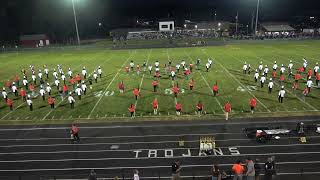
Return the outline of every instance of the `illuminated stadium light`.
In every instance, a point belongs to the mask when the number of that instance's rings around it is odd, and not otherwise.
[[[188,27],[186,26],[188,25],[184,24],[184,28]]]
[[[222,24],[219,22],[218,25],[220,28]]]
[[[310,19],[314,19],[316,17],[311,16]]]
[[[196,24],[195,26],[196,30],[198,27]]]

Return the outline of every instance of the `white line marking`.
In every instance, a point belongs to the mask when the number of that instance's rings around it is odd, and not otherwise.
[[[139,86],[139,91],[141,91],[141,88],[144,78],[146,72],[144,72],[141,79]],[[146,63],[148,64],[150,58],[151,52],[152,54],[152,48],[149,52],[147,59],[147,62]],[[134,107],[137,108],[137,104],[139,99],[140,99],[140,97],[136,100],[135,105]],[[136,110],[134,113],[134,116],[136,116]]]
[[[8,116],[9,115],[20,107],[26,103],[24,102],[21,104],[16,108],[12,111],[11,111],[1,118],[0,120],[2,120]]]
[[[126,166],[128,167],[105,167],[101,168],[101,167],[75,168],[70,168],[50,169],[33,169],[13,170],[0,170],[0,172],[7,172],[5,171],[12,172],[18,172],[25,171],[29,172],[38,171],[62,171],[81,170],[93,170],[91,169],[98,170],[109,170],[128,169],[152,169],[167,168],[171,168],[171,166],[140,166],[132,167]],[[277,162],[275,163],[281,165],[292,164],[316,164],[320,163],[320,161],[306,161],[302,162]],[[184,168],[201,167],[212,167],[212,164],[205,164],[203,165],[183,165],[180,167]],[[277,175],[281,175],[294,174],[301,175],[300,171],[299,173],[277,173]],[[303,174],[307,174],[309,173],[316,174],[320,174],[320,172],[303,172]],[[230,166],[233,164],[219,164],[219,166]],[[169,179],[172,177],[162,177],[161,178]],[[208,176],[194,176],[197,177],[210,177]],[[192,176],[181,176],[184,177],[194,177]],[[153,179],[157,179],[160,177],[154,177],[156,178],[151,178]],[[139,178],[144,179],[147,177],[142,178],[142,177]],[[109,178],[110,179],[115,179],[113,178]],[[104,178],[104,179],[108,179],[108,178]]]
[[[103,92],[104,95],[105,93],[109,88],[115,79],[119,74],[121,70],[122,70],[124,65],[128,62],[129,58],[130,60],[132,56],[132,52],[131,54],[122,65],[116,74],[113,78],[112,81],[111,81]],[[97,102],[92,109],[90,113],[87,118],[88,119],[89,119],[97,106],[100,102],[101,100],[104,96],[101,96]]]
[[[112,150],[108,150],[102,149],[104,150],[96,150],[76,151],[43,151],[23,152],[12,152],[0,153],[0,155],[12,155],[31,154],[55,154],[74,153],[92,153],[111,152],[132,152],[136,150],[145,151],[151,150],[149,149],[143,149],[139,148],[141,149],[122,149]],[[276,145],[263,145],[243,146],[232,146],[232,147],[243,148],[256,148],[275,147],[287,147],[306,146],[319,146],[320,144],[320,143],[316,143],[318,144],[296,144]],[[189,150],[187,149],[194,150],[199,150],[199,147],[195,148],[191,147],[187,148],[170,148],[170,150]],[[230,146],[219,146],[219,148],[223,149],[227,149],[230,148]],[[157,150],[165,150],[168,148],[157,148]]]
[[[220,62],[216,61],[215,62],[221,66],[224,70],[224,71],[228,73],[229,75],[230,76],[235,80],[239,83],[238,84],[242,86],[243,87],[245,87],[240,81],[225,68]],[[250,95],[256,99],[268,112],[271,112],[268,107],[261,102],[254,94],[249,91],[247,91]],[[233,56],[229,54],[226,54],[234,58],[240,62],[242,62],[238,60],[238,59]],[[202,53],[206,54],[207,56],[209,55],[205,52]]]
[[[79,161],[97,161],[116,160],[138,160],[157,159],[184,159],[188,158],[203,159],[207,159],[211,157],[217,157],[214,155],[211,155],[207,156],[191,156],[185,157],[185,156],[165,157],[142,157],[134,158],[136,157],[128,158],[117,157],[107,158],[95,158],[85,159],[81,158],[77,159],[42,159],[34,160],[36,159],[30,160],[16,160],[4,161],[0,161],[0,163],[21,163],[40,162],[60,162]],[[256,156],[269,156],[278,155],[276,156],[283,155],[311,155],[320,154],[320,152],[293,152],[279,153],[273,152],[275,153],[268,153],[258,154],[254,153],[250,154],[246,154],[226,155],[221,155],[218,157],[237,157]]]
[[[1,148],[5,148],[24,147],[48,147],[67,146],[87,146],[106,145],[112,145],[116,144],[121,145],[142,144],[160,144],[173,143],[177,143],[177,140],[173,141],[150,141],[132,142],[114,142],[100,143],[96,143],[78,144],[33,144],[35,145],[27,144],[10,145],[6,145],[0,146]],[[252,139],[246,138],[244,139],[226,139],[216,140],[216,142],[220,142],[237,141],[252,141]],[[297,139],[300,137],[283,137],[280,139]],[[200,141],[198,140],[192,140],[190,141],[186,141],[184,142],[193,143],[197,143]],[[320,136],[308,136],[309,139],[316,138],[320,138]]]

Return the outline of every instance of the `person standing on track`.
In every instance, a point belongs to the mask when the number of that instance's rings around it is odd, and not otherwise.
[[[79,132],[79,128],[74,124],[72,124],[71,129],[71,138],[73,135],[73,140],[79,142],[80,141]]]
[[[172,173],[172,180],[180,180],[181,165],[179,161],[180,160],[176,160],[176,161],[172,163],[172,169],[171,167]]]
[[[250,157],[247,157],[246,160],[246,180],[255,180],[255,170],[254,165],[255,165],[253,161]]]
[[[238,161],[232,166],[232,170],[234,173],[234,175],[233,180],[242,180],[245,169],[244,168],[241,164],[241,161],[240,160],[236,160]]]
[[[231,112],[231,103],[230,105],[229,101],[224,105],[225,114],[225,118],[227,121],[229,117],[229,113]]]
[[[273,161],[272,163],[272,159],[270,156],[264,166],[265,171],[264,180],[272,180],[272,176],[274,175],[275,169]]]

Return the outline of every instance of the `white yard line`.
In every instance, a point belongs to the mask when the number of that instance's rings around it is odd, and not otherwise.
[[[205,78],[202,74],[200,70],[198,70],[199,73],[209,89],[209,90],[211,94],[210,95],[214,94],[213,93],[213,92],[209,84]],[[214,97],[214,98],[218,104],[220,108],[222,111],[223,113],[224,111],[224,110],[220,102],[217,98],[218,97]],[[188,56],[191,61],[192,61],[192,59],[188,53],[184,50],[184,53]]]
[[[187,156],[189,157],[183,156],[163,157],[137,157],[139,158],[134,157],[128,158],[122,157],[102,158],[94,158],[86,159],[82,158],[76,159],[42,159],[22,160],[21,160],[0,161],[0,163],[18,163],[47,162],[61,162],[80,161],[98,161],[117,160],[141,160],[160,159],[183,159],[187,158],[200,159],[208,159],[208,157],[216,157],[215,155],[205,156],[200,156],[196,155],[198,156]],[[218,157],[238,157],[257,156],[269,156],[278,155],[276,156],[283,155],[313,155],[320,154],[320,152],[294,152],[278,153],[274,152],[272,153],[257,153],[245,154],[225,155],[221,155]]]
[[[65,98],[66,100],[67,98],[66,96],[64,99],[59,102],[56,106],[56,108],[52,109],[40,120],[44,120],[57,108],[58,108],[61,103],[64,102]],[[110,57],[103,62],[102,64],[106,63],[107,62],[112,59],[112,56]],[[90,59],[92,59],[96,58],[98,55],[98,54],[94,56],[95,57]],[[81,67],[82,64],[81,64],[77,67]],[[99,54],[102,54],[104,53],[104,51],[101,53]]]
[[[149,151],[150,149],[151,148],[146,149],[140,148],[138,149],[120,149],[114,150],[108,149],[98,150],[94,150],[74,151],[38,151],[18,152],[8,152],[0,153],[0,155],[14,155],[33,154],[56,154],[75,153],[93,153],[112,152],[132,152],[137,150],[144,151]],[[309,146],[320,146],[320,143],[315,143],[317,144],[296,144],[276,145],[263,145],[243,146],[233,146],[231,147],[242,148],[257,148],[276,147],[290,147]],[[199,150],[199,147],[191,147],[187,148],[170,148],[170,150],[189,150],[187,149],[194,150]],[[226,149],[230,148],[230,146],[219,146],[220,149]],[[166,150],[169,148],[157,148],[158,151],[162,150]]]
[[[169,53],[167,48],[166,50],[168,62],[170,59]],[[176,97],[174,97],[174,104],[175,102],[174,107],[178,102],[178,101]],[[172,88],[174,85],[174,81],[170,81],[172,82]]]
[[[121,70],[122,70],[124,66],[128,61],[130,58],[131,60],[132,54],[132,52],[130,55],[122,65],[119,69],[116,74],[106,88],[103,92],[104,95],[109,88],[115,79],[119,74]],[[88,120],[92,115],[92,114],[97,106],[100,102],[101,100],[104,96],[102,95],[92,109],[90,113],[87,118]]]
[[[8,112],[5,116],[3,116],[0,120],[2,120],[12,113],[20,107],[25,104],[27,103],[25,102],[22,103],[12,111]]]
[[[244,88],[246,87],[233,75],[219,62],[218,61],[214,61],[221,66],[224,70],[224,71],[228,73],[230,77],[232,77],[236,82],[237,80],[238,84]],[[249,91],[247,91],[250,95],[256,99],[268,112],[271,112],[269,108],[260,101],[254,94]],[[204,51],[202,51],[202,52],[208,56],[208,54]],[[236,59],[236,60],[240,61],[237,59]],[[228,53],[227,55],[229,55]],[[231,57],[233,57],[232,55]]]
[[[141,79],[139,86],[139,91],[141,91],[141,88],[144,78],[146,72],[144,72]],[[147,59],[147,60],[146,64],[148,64],[150,58],[151,52],[152,54],[152,48],[149,52]],[[137,108],[138,101],[140,97],[135,101],[135,106],[133,107]],[[136,116],[136,110],[134,113],[134,116]]]

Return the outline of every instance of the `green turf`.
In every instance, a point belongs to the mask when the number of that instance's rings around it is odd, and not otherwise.
[[[136,115],[138,120],[181,119],[193,119],[221,118],[223,114],[223,105],[229,100],[232,106],[232,117],[288,116],[293,115],[318,115],[320,89],[313,88],[310,94],[304,99],[302,91],[306,80],[300,80],[300,89],[294,92],[291,88],[293,82],[285,80],[286,96],[283,104],[278,104],[277,95],[280,88],[276,82],[272,95],[267,94],[267,84],[262,90],[253,80],[253,73],[245,76],[242,72],[242,67],[244,62],[250,63],[253,71],[261,61],[270,67],[276,59],[279,66],[283,64],[287,65],[290,59],[294,60],[295,68],[302,66],[302,58],[306,57],[309,62],[309,67],[313,68],[320,55],[319,49],[320,41],[275,41],[263,43],[259,42],[253,43],[235,43],[224,46],[211,47],[178,48],[166,49],[110,50],[78,49],[16,52],[0,54],[1,77],[1,87],[6,80],[11,79],[17,73],[21,76],[21,68],[29,69],[30,64],[35,65],[36,69],[41,68],[46,64],[50,69],[50,77],[49,82],[53,84],[52,71],[60,63],[65,71],[70,67],[76,72],[80,73],[84,65],[90,74],[100,65],[103,71],[103,79],[98,79],[98,83],[94,83],[93,89],[88,89],[88,94],[80,101],[76,98],[75,109],[71,110],[66,99],[62,101],[57,92],[56,88],[52,86],[53,94],[56,98],[56,109],[51,110],[46,101],[42,101],[40,97],[34,99],[34,111],[30,112],[27,106],[20,98],[15,98],[11,92],[9,97],[14,99],[14,111],[10,112],[4,101],[0,102],[0,123],[4,124],[27,123],[51,123],[68,122],[76,120],[83,122],[90,122],[98,120],[107,121],[117,120],[122,121],[128,120],[129,115],[128,108],[131,103],[136,104]],[[163,66],[170,58],[175,66],[183,59],[194,64],[197,58],[201,59],[201,70],[194,70],[191,76],[195,81],[194,91],[189,91],[188,84],[189,80],[185,80],[181,70],[176,81],[184,92],[178,95],[176,100],[173,95],[165,93],[166,89],[171,89],[172,83],[171,79],[165,74]],[[162,78],[159,83],[159,88],[157,93],[152,92],[152,84],[153,76],[146,72],[139,75],[135,72],[125,73],[124,68],[131,60],[140,65],[145,61],[154,64],[155,60],[160,60]],[[196,105],[198,101],[202,101],[205,107],[206,115],[200,118],[195,116]],[[249,98],[256,97],[258,101],[255,114],[250,115]],[[175,101],[181,102],[183,106],[183,116],[176,118],[175,113]],[[156,97],[158,98],[160,115],[154,116],[151,102]],[[215,60],[213,67],[209,72],[205,72],[205,63],[210,56]],[[220,95],[216,97],[212,96],[211,88],[216,81],[220,88]],[[141,97],[135,102],[132,90],[139,87],[141,91]],[[121,95],[118,90],[118,83],[124,80],[126,92]],[[247,91],[246,86],[256,86],[257,90]],[[108,92],[108,96],[100,95]],[[241,93],[241,88],[246,90]]]

